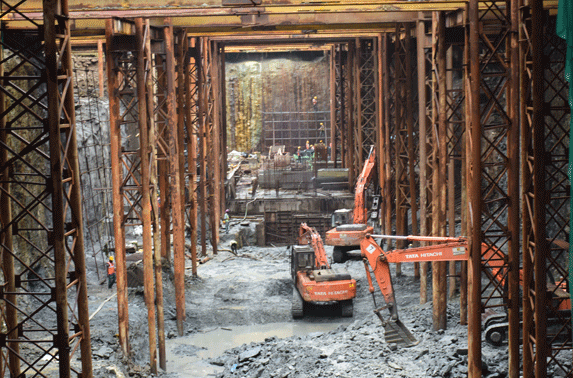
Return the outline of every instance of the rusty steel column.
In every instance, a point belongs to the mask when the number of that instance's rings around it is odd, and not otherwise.
[[[2,271],[4,282],[5,300],[13,305],[4,306],[0,313],[5,318],[7,332],[6,337],[13,341],[7,342],[8,352],[7,360],[0,356],[0,363],[8,365],[8,371],[11,377],[17,377],[21,374],[19,357],[20,349],[19,343],[15,342],[18,337],[17,329],[18,325],[17,309],[18,303],[17,296],[14,294],[16,291],[14,261],[14,255],[8,252],[13,250],[13,239],[11,223],[13,219],[12,214],[12,202],[11,198],[12,194],[10,180],[11,174],[9,169],[3,168],[0,175],[0,207],[2,210],[0,213],[0,240],[2,259]],[[8,146],[8,131],[6,127],[7,116],[5,116],[6,108],[6,96],[4,91],[0,91],[0,131],[0,146]],[[8,164],[8,149],[3,147],[0,151],[0,167],[6,167]],[[0,76],[5,77],[4,65],[0,63]],[[4,49],[0,47],[0,60],[4,61]],[[0,87],[5,88],[8,82],[2,79]]]
[[[103,41],[102,39],[98,39],[97,45],[98,51],[98,67],[99,89],[99,98],[103,98],[105,93],[104,88],[104,62]]]
[[[405,62],[407,58],[408,52],[406,51],[405,40],[409,38],[409,34],[406,30],[406,24],[397,22],[395,30],[395,48],[394,57],[395,73],[394,82],[395,90],[394,94],[395,144],[395,185],[396,235],[407,235],[405,230],[406,214],[405,204],[406,200],[405,185],[409,185],[406,181],[406,164],[407,148],[406,144],[407,137],[405,124],[406,92],[405,82],[406,78],[406,71]],[[396,275],[401,276],[401,263],[396,263]],[[396,241],[396,249],[404,248],[404,241]]]
[[[383,76],[382,81],[382,94],[384,113],[383,125],[384,129],[384,150],[379,153],[384,155],[384,173],[383,177],[385,182],[384,190],[381,194],[383,206],[385,210],[383,214],[383,221],[385,233],[392,234],[392,206],[394,202],[392,199],[391,190],[392,181],[391,166],[392,161],[391,154],[391,133],[390,84],[390,70],[388,62],[390,56],[388,43],[389,37],[388,33],[384,33],[382,38],[381,59],[382,72]]]
[[[376,146],[378,161],[378,184],[380,188],[380,199],[378,224],[383,233],[384,232],[383,225],[386,203],[383,197],[386,191],[386,187],[385,171],[387,162],[385,160],[385,155],[384,153],[386,140],[384,118],[385,109],[382,101],[384,92],[384,82],[383,61],[386,57],[382,55],[383,48],[383,44],[382,40],[385,36],[381,33],[376,37],[377,47],[376,49],[377,53],[377,97],[376,101],[377,111],[376,140]]]
[[[219,239],[219,227],[221,216],[221,172],[221,135],[220,114],[221,100],[219,86],[219,54],[217,42],[208,40],[209,56],[210,57],[209,72],[211,76],[210,107],[212,114],[211,131],[211,153],[213,164],[212,197],[213,201],[211,205],[213,229],[211,230],[212,234],[212,239],[213,253],[217,254]]]
[[[467,40],[469,44],[469,62],[466,62],[469,67],[469,75],[465,76],[469,115],[466,129],[467,137],[468,166],[467,179],[469,215],[469,230],[468,290],[468,378],[480,378],[482,374],[481,329],[481,244],[482,240],[481,225],[482,200],[481,195],[481,135],[480,112],[480,79],[479,32],[479,0],[470,0],[468,9],[469,33]]]
[[[438,107],[433,110],[437,112],[437,134],[436,138],[437,151],[435,162],[435,169],[433,187],[434,191],[432,219],[432,234],[438,236],[445,236],[445,218],[447,188],[446,181],[447,158],[446,125],[447,112],[446,101],[446,62],[445,39],[445,20],[441,12],[434,12],[432,24],[434,45],[433,49],[436,68],[433,71],[437,73],[438,91]],[[447,262],[432,262],[433,311],[433,326],[435,330],[447,328]]]
[[[69,193],[69,203],[71,212],[69,220],[69,224],[75,232],[68,231],[64,236],[68,237],[73,236],[73,242],[66,248],[72,251],[75,274],[68,287],[76,286],[76,298],[77,304],[76,315],[72,309],[72,318],[77,315],[78,330],[72,330],[76,333],[70,337],[70,343],[73,349],[74,338],[80,336],[80,350],[82,366],[82,377],[89,378],[93,376],[91,337],[89,318],[88,294],[85,257],[81,183],[77,141],[74,93],[70,90],[64,90],[63,97],[63,113],[68,115],[69,125],[62,125],[65,131],[64,133],[67,137],[63,148],[66,152],[63,163],[62,170],[69,173],[71,177],[71,187],[65,187],[64,194]],[[71,45],[60,41],[60,50],[64,45],[66,46],[61,53],[63,71],[68,73],[67,86],[73,82],[72,77],[73,67]],[[64,18],[60,18],[65,26],[65,40],[71,35],[70,21]],[[69,14],[68,0],[61,0],[61,16]],[[68,275],[73,274],[69,270]]]
[[[356,178],[356,173],[354,165],[354,146],[355,142],[354,138],[355,118],[355,100],[356,80],[357,82],[356,73],[357,60],[356,53],[356,42],[353,40],[348,43],[347,71],[346,69],[347,84],[345,94],[347,108],[346,106],[347,115],[346,120],[348,121],[345,130],[347,138],[345,144],[346,148],[345,165],[348,169],[349,187],[353,189]]]
[[[413,42],[412,29],[412,25],[407,24],[407,38],[405,42],[406,52],[407,52],[405,65],[406,71],[406,79],[405,83],[406,87],[406,121],[407,143],[408,175],[408,194],[406,198],[410,212],[411,226],[411,232],[414,236],[419,234],[417,197],[416,184],[416,174],[415,170],[416,160],[416,151],[419,140],[415,141],[414,128],[414,118],[415,114],[414,105],[414,99],[415,95],[413,79],[414,68],[412,66],[413,56],[412,52],[413,50],[411,46]],[[419,266],[415,262],[415,276],[419,277]]]
[[[207,156],[207,140],[208,136],[207,131],[207,103],[206,76],[204,64],[205,46],[204,37],[199,37],[197,43],[199,52],[197,57],[198,61],[199,77],[198,81],[199,115],[199,145],[200,167],[201,171],[200,178],[200,188],[201,200],[200,207],[201,243],[202,249],[201,256],[207,256],[207,247],[206,243],[207,237],[207,206],[208,202],[207,195]]]
[[[185,307],[185,247],[184,232],[183,201],[184,195],[180,172],[180,163],[177,114],[176,109],[175,62],[174,50],[173,27],[169,25],[171,20],[166,20],[166,25],[164,29],[166,64],[166,77],[167,99],[166,97],[169,137],[168,145],[169,147],[169,162],[172,222],[173,244],[174,278],[177,325],[177,329],[180,336],[184,335]]]
[[[109,111],[110,123],[110,141],[112,184],[114,237],[115,241],[115,258],[117,277],[118,330],[119,342],[124,356],[129,356],[128,319],[128,307],[126,274],[125,257],[125,235],[123,225],[123,197],[121,185],[122,179],[122,170],[120,157],[121,149],[121,138],[119,116],[119,100],[116,93],[119,88],[116,63],[112,47],[113,31],[113,21],[109,18],[106,22],[106,57],[108,81]]]
[[[452,70],[453,60],[452,62],[453,47],[449,44],[445,46],[446,52],[446,83],[445,94],[447,107],[446,116],[447,174],[447,188],[446,186],[447,198],[446,213],[447,225],[446,236],[456,236],[455,197],[455,177],[454,160],[455,140],[454,135],[455,131],[452,126],[452,119],[454,111],[454,107],[451,100],[450,92],[453,86],[453,74]],[[456,262],[452,261],[448,263],[448,272],[449,278],[447,287],[448,295],[448,299],[453,299],[456,293],[457,279]]]
[[[151,219],[150,182],[150,159],[151,147],[149,144],[149,130],[147,122],[146,83],[145,65],[150,63],[148,58],[146,62],[144,36],[149,37],[149,31],[144,34],[143,20],[140,18],[135,19],[136,39],[136,70],[139,137],[140,144],[139,148],[140,158],[141,185],[142,227],[144,296],[147,309],[148,335],[149,339],[150,370],[153,374],[157,374],[157,360],[155,310],[155,297],[153,263]],[[146,68],[151,69],[150,65]]]
[[[146,96],[147,114],[149,125],[148,139],[151,150],[150,167],[150,187],[151,193],[150,197],[152,214],[153,236],[153,260],[155,277],[156,295],[155,303],[157,308],[157,327],[158,343],[159,365],[163,370],[167,369],[166,363],[165,344],[164,309],[164,297],[163,293],[161,243],[158,198],[158,172],[157,149],[156,124],[153,116],[155,111],[153,73],[153,58],[151,50],[151,38],[145,38],[145,53],[147,58],[146,79]],[[148,31],[150,27],[149,20],[145,20],[145,26]]]
[[[519,11],[518,0],[511,0],[509,9],[510,31],[510,36],[506,42],[506,48],[510,51],[507,55],[509,59],[508,90],[506,94],[509,120],[510,124],[507,137],[507,156],[508,160],[507,179],[507,194],[511,202],[508,211],[507,219],[509,252],[508,277],[508,311],[509,373],[508,378],[520,378],[520,347],[522,343],[520,339],[520,305],[519,301],[521,281],[520,266],[520,236],[521,232],[520,223],[520,178],[519,169],[513,169],[520,166],[520,98],[519,91],[520,87],[519,34]],[[536,276],[539,280],[541,272],[545,273],[545,261],[542,262],[542,271],[536,272]],[[546,290],[546,281],[543,280],[543,290]]]
[[[418,89],[419,139],[419,183],[420,193],[419,197],[420,205],[420,235],[428,235],[429,230],[428,223],[427,204],[428,200],[427,191],[428,185],[427,178],[428,168],[427,164],[428,160],[427,137],[428,118],[426,113],[427,107],[427,101],[426,80],[427,76],[426,69],[425,36],[425,24],[423,20],[419,19],[416,26],[417,30],[417,69]],[[428,263],[423,261],[420,265],[420,305],[427,302]],[[423,17],[423,14],[418,17]]]
[[[189,195],[188,204],[189,208],[188,218],[190,223],[191,233],[191,243],[192,275],[197,278],[197,212],[198,204],[196,191],[197,187],[196,183],[197,177],[197,130],[199,126],[199,75],[200,77],[198,53],[196,38],[189,39],[185,36],[186,44],[186,48],[185,53],[189,55],[185,58],[185,66],[186,110],[187,124],[186,122],[187,134],[188,172],[189,176],[188,187]]]
[[[333,165],[336,169],[337,165],[336,161],[337,159],[337,154],[336,150],[338,146],[336,137],[337,137],[336,129],[337,125],[336,121],[337,109],[338,107],[336,101],[337,97],[336,94],[337,90],[336,83],[336,44],[333,44],[330,49],[329,54],[329,93],[330,115],[330,139],[331,151],[330,158],[333,162]]]

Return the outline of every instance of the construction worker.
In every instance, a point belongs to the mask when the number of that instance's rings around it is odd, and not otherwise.
[[[108,284],[108,288],[112,289],[111,288],[116,281],[116,275],[114,263],[114,258],[113,256],[109,256],[109,260],[107,264],[107,270]]]
[[[226,209],[223,219],[223,224],[225,227],[225,233],[228,234],[229,228],[230,218],[229,213],[229,209]]]

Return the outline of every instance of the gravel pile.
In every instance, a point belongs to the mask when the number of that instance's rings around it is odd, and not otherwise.
[[[410,307],[403,312],[404,323],[413,333],[420,343],[412,347],[402,348],[384,341],[384,330],[378,318],[373,315],[356,321],[346,327],[342,325],[330,332],[284,339],[270,338],[261,343],[253,343],[229,350],[223,355],[209,362],[215,365],[224,366],[225,370],[219,377],[258,377],[262,378],[335,377],[467,377],[467,354],[466,327],[457,325],[443,331],[431,331],[432,310],[430,305]],[[483,366],[485,377],[503,377],[507,375],[507,348],[501,347],[484,355]],[[455,305],[450,305],[451,312],[455,313]]]

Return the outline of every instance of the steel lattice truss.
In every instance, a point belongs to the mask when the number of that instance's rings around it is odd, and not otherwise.
[[[555,18],[546,19],[532,4],[533,8],[523,7],[521,14],[522,24],[524,69],[523,102],[523,163],[524,202],[523,231],[524,235],[523,276],[524,286],[531,289],[524,292],[523,311],[524,316],[523,333],[524,337],[523,360],[524,377],[547,370],[547,365],[556,365],[570,376],[573,372],[571,366],[562,362],[571,360],[571,315],[568,294],[562,292],[568,279],[568,238],[569,194],[568,161],[569,135],[568,86],[563,74],[566,50],[565,41],[555,35]],[[534,22],[536,30],[543,24],[543,34],[536,37],[532,34]],[[540,84],[535,89],[532,84],[538,80]],[[542,295],[536,295],[541,290]]]
[[[499,8],[503,3],[504,9],[507,2],[487,2],[488,9],[480,13],[480,22],[485,25],[480,31],[480,90],[481,94],[480,111],[482,138],[481,160],[482,164],[482,224],[483,242],[505,253],[500,254],[496,253],[486,261],[482,261],[482,269],[488,280],[482,287],[482,303],[485,308],[502,306],[508,301],[503,283],[507,278],[508,262],[506,257],[510,235],[508,229],[508,207],[511,202],[507,190],[507,174],[510,167],[506,149],[508,132],[513,125],[507,110],[507,99],[509,67],[506,62],[509,61],[506,50],[510,29],[510,21],[505,11]],[[486,28],[484,20],[489,17],[496,17],[496,24],[488,23]],[[493,270],[488,265],[502,268]]]
[[[3,328],[0,333],[0,377],[44,377],[55,370],[62,377],[78,376],[91,377],[91,351],[85,273],[79,168],[77,156],[74,104],[73,100],[70,31],[66,8],[56,1],[46,3],[43,26],[28,19],[29,30],[14,32],[2,28],[2,74],[0,111],[2,122],[0,126],[0,201],[3,209],[0,220],[0,250],[2,261],[2,279],[0,289],[0,304]],[[25,2],[9,3],[2,1],[3,17],[10,14],[20,14],[19,9]],[[79,358],[82,364],[72,363]]]
[[[334,104],[335,110],[335,117],[334,121],[335,137],[333,144],[332,158],[336,164],[340,159],[342,166],[345,166],[346,152],[346,128],[348,124],[347,113],[346,94],[348,85],[347,74],[348,68],[347,55],[343,44],[336,44],[334,52],[333,64],[335,72],[334,88],[335,94],[335,100]]]
[[[396,27],[396,36],[394,60],[395,66],[395,111],[396,161],[396,232],[399,236],[408,234],[407,227],[407,213],[411,209],[413,220],[413,228],[417,229],[416,213],[418,208],[415,202],[415,176],[414,172],[415,152],[415,145],[413,133],[413,120],[412,116],[414,107],[413,90],[413,71],[415,67],[412,67],[412,52],[411,23],[398,23]],[[400,248],[400,242],[397,247]]]
[[[360,102],[359,123],[355,129],[356,134],[355,139],[355,145],[356,149],[354,154],[357,165],[357,173],[361,169],[370,151],[370,147],[376,145],[377,140],[376,129],[378,119],[377,104],[378,95],[377,92],[377,74],[378,70],[377,65],[377,57],[376,40],[372,39],[360,39],[358,60],[360,76]]]
[[[180,41],[183,45],[181,49],[180,58],[184,60],[185,83],[183,92],[185,96],[185,149],[187,153],[187,180],[186,185],[189,196],[186,205],[187,223],[188,221],[191,229],[191,250],[193,275],[197,275],[197,250],[196,246],[197,242],[197,186],[196,182],[197,178],[197,137],[200,127],[199,123],[200,117],[199,110],[200,66],[199,51],[196,47],[194,42],[191,47],[191,40],[185,36]]]

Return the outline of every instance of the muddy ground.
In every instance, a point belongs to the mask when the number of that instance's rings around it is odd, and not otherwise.
[[[345,268],[357,282],[357,296],[354,302],[354,317],[341,319],[339,308],[323,306],[312,307],[302,320],[292,320],[291,311],[292,282],[290,276],[290,262],[286,247],[261,247],[245,246],[235,255],[225,249],[237,229],[232,229],[229,235],[222,235],[221,251],[209,261],[198,266],[198,278],[188,277],[186,281],[186,335],[181,339],[176,332],[174,297],[169,268],[165,273],[165,308],[168,360],[168,372],[160,372],[161,376],[172,378],[201,376],[235,377],[467,377],[467,327],[459,324],[459,306],[457,298],[448,305],[448,330],[432,331],[432,304],[419,305],[419,281],[413,277],[413,266],[403,264],[401,277],[393,275],[400,318],[420,343],[407,349],[386,343],[380,320],[373,313],[373,304],[362,261],[350,261],[332,266]],[[91,321],[94,368],[95,377],[149,376],[146,312],[142,289],[130,289],[130,337],[132,360],[129,364],[120,358],[117,336],[117,317],[115,296],[107,302]],[[201,360],[201,351],[211,346],[194,344],[194,336],[214,334],[207,342],[215,346],[227,340],[226,333],[246,328],[249,335],[266,324],[271,330],[265,338],[254,342],[247,336],[246,343],[205,358],[200,362],[210,367],[205,374],[186,369],[186,360]],[[493,347],[484,343],[482,348],[484,377],[503,377],[507,375],[507,346]],[[97,282],[90,285],[90,313],[116,292]],[[273,336],[273,327],[280,336],[280,328],[288,328],[294,325],[304,325],[306,331],[290,338]],[[559,372],[552,372],[550,376],[559,377]],[[326,246],[327,253],[331,255],[331,247]],[[384,303],[378,294],[378,304]]]

